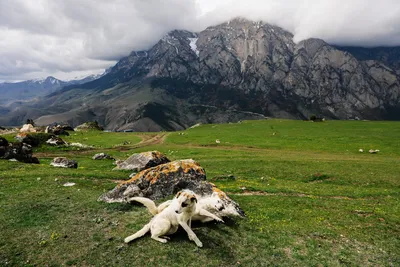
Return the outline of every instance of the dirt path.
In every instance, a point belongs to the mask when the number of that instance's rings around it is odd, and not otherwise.
[[[55,157],[63,155],[67,153],[69,154],[78,155],[91,154],[100,152],[115,151],[115,150],[122,151],[126,151],[153,145],[162,144],[165,140],[169,133],[161,133],[154,135],[138,135],[138,137],[143,139],[138,143],[130,145],[117,146],[110,148],[98,148],[79,150],[62,151],[40,152],[34,153],[34,157]]]

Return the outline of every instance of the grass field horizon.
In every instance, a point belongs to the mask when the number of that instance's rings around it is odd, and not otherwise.
[[[13,266],[192,266],[400,266],[400,123],[384,121],[337,121],[315,122],[272,119],[227,124],[210,124],[183,131],[163,133],[135,133],[73,132],[64,140],[94,146],[89,150],[84,149],[43,147],[36,149],[35,154],[41,161],[40,166],[0,160],[0,266]],[[125,159],[134,153],[158,149],[171,160],[193,158],[206,170],[207,178],[223,190],[245,210],[248,218],[228,220],[226,224],[209,223],[195,226],[194,230],[205,246],[199,250],[182,231],[171,237],[171,241],[166,244],[159,243],[146,236],[128,245],[123,243],[124,238],[140,229],[151,217],[143,206],[97,202],[98,197],[115,186],[117,181],[128,179],[130,171],[112,171],[112,161],[95,161],[90,158],[96,153],[105,152],[118,159]],[[49,162],[56,156],[65,156],[78,161],[79,169],[61,169],[49,167]],[[65,182],[77,183],[72,187],[62,187]],[[381,150],[376,154],[368,153],[369,148]],[[13,135],[4,136],[12,141]]]

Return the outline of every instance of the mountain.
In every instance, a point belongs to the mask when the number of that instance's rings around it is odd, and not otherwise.
[[[362,61],[367,61],[369,60],[378,61],[384,64],[397,72],[398,75],[400,75],[400,46],[394,47],[376,47],[372,48],[358,47],[334,46],[339,50],[346,51],[353,55],[357,60]]]
[[[295,44],[291,33],[277,26],[238,18],[219,25],[210,27],[198,33],[176,30],[168,34],[147,51],[135,51],[121,60],[103,77],[78,86],[68,86],[47,96],[42,100],[18,110],[12,110],[1,120],[0,124],[13,123],[30,117],[37,118],[37,124],[66,121],[75,125],[88,120],[97,120],[111,130],[133,129],[139,131],[151,131],[183,129],[198,122],[209,123],[261,118],[265,116],[303,119],[313,115],[336,119],[400,119],[400,80],[397,65],[376,57],[372,59],[330,45],[322,40],[311,38]]]
[[[44,79],[38,79],[19,82],[13,83],[0,83],[0,105],[6,105],[12,102],[17,101],[25,101],[30,99],[47,95],[69,85],[76,85],[86,83],[98,79],[102,75],[91,75],[82,79],[78,79],[69,81],[62,81],[50,76]]]

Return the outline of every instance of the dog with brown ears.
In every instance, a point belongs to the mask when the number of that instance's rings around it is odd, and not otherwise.
[[[190,190],[183,190],[177,193],[177,194],[167,207],[153,217],[149,223],[144,226],[141,230],[130,236],[125,238],[125,243],[127,243],[145,235],[146,233],[150,231],[152,239],[166,244],[168,238],[167,235],[170,235],[176,232],[180,226],[187,232],[189,239],[195,242],[198,247],[202,247],[203,245],[188,224],[190,224],[192,218],[196,211],[197,198],[194,192]]]

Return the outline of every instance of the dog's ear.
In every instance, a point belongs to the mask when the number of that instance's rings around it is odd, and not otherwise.
[[[197,198],[193,196],[194,197],[192,197],[189,199],[193,202],[194,200],[197,204]]]
[[[181,195],[182,191],[180,191],[176,194],[175,198],[177,198]]]

